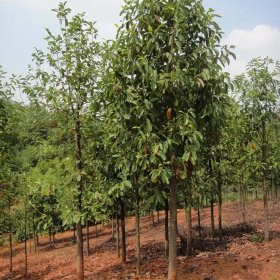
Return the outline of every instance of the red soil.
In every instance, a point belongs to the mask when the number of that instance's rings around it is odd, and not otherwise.
[[[271,217],[270,224],[272,241],[259,243],[250,241],[254,235],[262,235],[263,222],[262,202],[247,202],[247,221],[253,227],[240,226],[241,219],[240,208],[238,204],[227,204],[223,206],[223,225],[225,229],[224,241],[220,242],[216,239],[210,238],[210,216],[209,209],[204,209],[201,214],[204,238],[199,239],[195,228],[197,224],[196,213],[193,213],[194,252],[192,257],[178,256],[178,280],[228,280],[232,279],[249,280],[275,280],[280,279],[280,205],[279,201],[270,202],[270,209]],[[75,279],[75,262],[76,248],[72,241],[72,232],[57,234],[55,248],[50,248],[48,244],[48,237],[40,238],[41,245],[37,252],[33,252],[33,243],[31,247],[31,254],[28,243],[28,270],[29,274],[27,278],[23,277],[24,269],[24,263],[23,244],[14,244],[14,272],[9,274],[8,269],[9,260],[7,247],[0,248],[0,279],[4,280],[13,279],[43,279],[47,280],[54,279]],[[111,237],[110,225],[103,228],[99,227],[97,237],[93,226],[90,230],[90,240],[91,254],[85,257],[85,279],[90,280],[96,279],[100,280],[111,279],[136,279],[135,239],[134,218],[126,218],[127,234],[127,265],[122,265],[120,260],[116,255],[115,241]],[[167,273],[167,262],[164,256],[164,217],[161,211],[160,221],[153,226],[147,217],[141,218],[141,235],[142,279],[166,279]],[[178,226],[180,235],[185,236],[186,226],[184,211],[178,211]]]

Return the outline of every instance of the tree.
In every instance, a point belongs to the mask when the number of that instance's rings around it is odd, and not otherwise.
[[[274,63],[272,59],[268,58],[255,58],[248,63],[246,72],[236,78],[236,92],[240,94],[240,97],[244,114],[250,118],[250,122],[252,134],[252,138],[258,141],[260,148],[260,155],[259,168],[262,172],[263,201],[264,205],[264,225],[265,241],[269,241],[269,222],[268,199],[268,171],[270,167],[269,164],[267,154],[270,147],[268,139],[268,127],[275,119],[279,101],[280,67],[279,62]]]
[[[169,187],[170,228],[169,237],[169,268],[168,279],[176,279],[176,267],[177,247],[176,243],[177,229],[177,187],[179,182],[191,176],[196,160],[202,138],[200,129],[202,121],[212,121],[211,107],[219,105],[219,94],[227,91],[229,78],[227,74],[222,73],[222,66],[229,61],[230,50],[226,47],[219,47],[222,31],[213,19],[214,15],[212,10],[206,11],[203,7],[201,1],[159,1],[145,0],[143,1],[127,1],[122,11],[123,19],[122,24],[119,29],[116,41],[113,45],[112,70],[107,70],[111,76],[109,93],[107,97],[111,113],[111,122],[116,128],[118,137],[134,142],[133,147],[137,149],[137,163],[136,170],[148,171],[155,188],[160,183]]]
[[[32,98],[46,105],[49,109],[60,113],[64,115],[69,130],[67,136],[72,149],[71,154],[75,160],[76,178],[76,193],[75,197],[76,215],[73,222],[76,221],[77,235],[77,279],[84,279],[83,241],[82,236],[82,229],[83,213],[82,200],[84,184],[84,170],[82,138],[83,124],[83,116],[96,92],[96,87],[98,68],[99,45],[96,41],[97,33],[93,23],[85,20],[83,14],[78,14],[69,19],[71,9],[66,7],[66,3],[60,3],[58,9],[54,9],[59,20],[61,34],[55,36],[47,29],[48,34],[46,38],[48,45],[48,51],[45,53],[39,50],[32,55],[37,67],[35,73],[31,71],[25,85],[25,92]],[[50,69],[46,68],[47,64]]]

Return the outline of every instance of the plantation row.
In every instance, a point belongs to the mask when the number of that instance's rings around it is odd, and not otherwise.
[[[245,202],[249,198],[253,199],[262,196],[264,203],[264,239],[269,240],[269,222],[268,197],[278,197],[280,181],[280,158],[279,63],[267,58],[256,58],[247,64],[247,72],[232,80],[223,68],[235,57],[231,47],[221,45],[222,31],[216,22],[214,10],[205,10],[200,0],[138,1],[127,0],[121,12],[122,21],[114,41],[100,41],[94,23],[85,20],[83,14],[71,16],[71,9],[61,2],[55,11],[60,25],[60,33],[55,35],[47,28],[47,51],[36,50],[33,56],[28,75],[7,80],[2,69],[0,84],[0,146],[1,150],[0,167],[0,224],[1,242],[9,240],[10,248],[10,271],[12,271],[13,240],[24,241],[34,238],[34,245],[38,244],[38,235],[44,233],[50,235],[50,243],[55,241],[55,233],[70,229],[75,229],[77,249],[77,280],[84,280],[83,226],[115,220],[121,239],[117,238],[117,248],[121,247],[122,262],[126,263],[126,240],[125,217],[132,214],[136,216],[137,276],[141,274],[140,265],[141,237],[139,224],[140,216],[151,212],[165,210],[165,253],[169,261],[168,280],[177,279],[177,209],[185,208],[187,218],[187,255],[192,251],[191,214],[193,208],[198,211],[205,205],[210,205],[212,233],[222,239],[222,216],[221,207],[224,200],[241,200],[243,221],[246,222]],[[12,98],[20,93],[26,93],[29,104],[21,104]],[[217,232],[214,221],[214,203],[218,203],[219,215]],[[27,275],[27,257],[25,271]]]

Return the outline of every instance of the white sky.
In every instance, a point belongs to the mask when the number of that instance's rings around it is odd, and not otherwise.
[[[228,70],[233,76],[244,71],[246,63],[252,58],[258,56],[268,56],[280,60],[280,0],[215,0],[204,0],[205,5],[214,9],[223,17],[217,21],[225,32],[223,43],[236,46],[235,52],[237,56],[237,60],[232,62]],[[46,34],[45,29],[46,27],[55,32],[58,28],[58,24],[54,14],[51,9],[56,8],[59,2],[58,0],[0,0],[0,34],[1,38],[0,51],[0,64],[9,75],[13,74],[20,74],[24,75],[27,71],[27,66],[31,61],[31,55],[36,47],[40,49],[44,48],[45,42],[43,39]],[[73,11],[73,13],[86,12],[86,16],[88,20],[96,21],[100,37],[107,38],[113,38],[116,30],[114,24],[119,22],[119,14],[123,0],[69,0],[68,5]]]

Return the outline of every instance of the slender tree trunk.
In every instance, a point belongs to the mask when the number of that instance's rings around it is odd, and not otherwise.
[[[86,245],[86,250],[88,257],[90,255],[90,251],[89,238],[89,231],[88,220],[86,220],[86,243],[87,247]]]
[[[117,205],[116,214],[116,222],[117,234],[116,238],[117,237],[116,243],[117,249],[117,256],[120,257],[120,235],[119,216],[118,207]]]
[[[96,238],[98,235],[98,226],[96,220],[95,222],[95,232]]]
[[[39,236],[36,232],[36,242],[38,248],[40,246],[39,237]]]
[[[273,173],[272,174],[271,182],[272,180],[271,184],[272,184],[271,188],[273,193],[273,198],[276,199],[277,197],[277,188],[275,182],[275,177]]]
[[[187,185],[186,192],[187,190],[186,197],[186,210],[185,208],[186,214],[187,234],[187,256],[189,256],[191,255],[192,245],[192,234],[191,230],[192,224],[191,218],[192,198],[192,180],[189,180],[189,184]]]
[[[28,270],[27,265],[28,267],[27,260],[27,219],[26,208],[25,210],[25,219],[24,234],[24,248],[25,264],[25,269],[24,274],[26,278],[27,276],[27,272]]]
[[[9,271],[12,272],[13,270],[13,253],[12,238],[12,234],[10,231],[9,236]]]
[[[169,209],[168,201],[166,198],[165,201],[164,211],[165,215],[165,257],[167,258],[169,254],[169,217],[168,213]]]
[[[211,219],[211,228],[212,234],[214,237],[215,232],[215,228],[214,213],[214,198],[212,193],[211,196],[210,203]]]
[[[53,247],[55,247],[55,233],[54,231],[52,235],[53,239]]]
[[[269,235],[269,218],[268,199],[268,193],[267,174],[267,144],[266,129],[266,125],[264,117],[262,120],[262,157],[263,167],[263,193],[264,213],[264,222],[265,226],[264,230],[265,236],[265,240],[266,242],[269,241],[270,236]]]
[[[197,211],[198,225],[199,237],[203,236],[202,235],[201,230],[201,222],[200,211],[200,207],[199,198],[198,200],[197,207]]]
[[[267,182],[267,181],[265,177],[263,179],[263,187],[264,189],[263,194],[264,212],[265,230],[264,229],[265,237],[265,241],[268,242],[270,238],[269,229],[269,217],[268,200]]]
[[[33,236],[34,250],[36,253],[37,249],[37,245],[36,234],[37,236],[36,232],[36,228],[34,218],[34,214],[33,212],[33,217],[32,221],[33,225]]]
[[[112,216],[111,223],[112,230],[111,228],[112,232],[112,239],[116,238],[115,237],[115,229],[114,216]]]
[[[218,158],[218,162],[219,164],[218,169],[219,167],[218,174],[217,182],[218,196],[218,234],[220,242],[222,239],[222,181],[220,167],[220,158]]]
[[[140,268],[141,263],[140,254],[140,210],[139,203],[140,205],[139,191],[137,182],[135,183],[136,199],[135,215],[136,229],[136,249],[137,265],[136,263],[137,277],[139,278],[141,273]]]
[[[77,280],[83,280],[84,278],[84,267],[83,250],[83,239],[82,226],[80,221],[76,223],[77,237]]]
[[[160,221],[160,214],[158,210],[157,212],[157,221],[158,225]]]
[[[52,247],[52,229],[50,226],[49,231],[49,246]]]
[[[189,203],[186,210],[186,215],[187,231],[187,256],[190,256],[191,255],[192,245],[191,226],[192,228],[191,215],[191,207]]]
[[[169,257],[168,276],[168,280],[176,280],[177,278],[177,184],[175,175],[173,175],[170,181],[170,194],[169,207],[170,211],[169,234]]]
[[[30,237],[29,242],[29,251],[31,255],[32,252],[32,240]],[[29,228],[29,230],[30,230],[30,229]]]
[[[211,227],[212,235],[213,237],[215,233],[215,229],[214,212],[214,201],[213,190],[211,187],[210,203],[211,219]],[[212,164],[211,157],[209,160],[209,170],[211,178],[213,175]]]
[[[126,240],[125,223],[125,214],[124,203],[122,199],[120,203],[121,209],[120,207],[121,214],[120,212],[121,216],[121,225],[122,241],[121,239],[122,243],[122,263],[126,263]]]
[[[82,213],[82,201],[83,185],[82,174],[83,164],[82,159],[81,136],[81,129],[80,114],[81,104],[77,104],[77,106],[75,114],[75,148],[76,164],[76,168],[79,177],[77,179],[78,198],[77,205],[79,212]],[[77,239],[77,280],[83,280],[84,278],[84,267],[83,244],[83,237],[81,220],[80,220],[76,223]]]
[[[240,187],[240,200],[241,206],[242,218],[242,222],[245,223],[246,223],[246,209],[245,202],[244,193],[244,189],[241,185]]]
[[[153,209],[151,213],[152,219],[152,225],[154,228],[155,224],[155,219],[154,215],[154,211]]]

